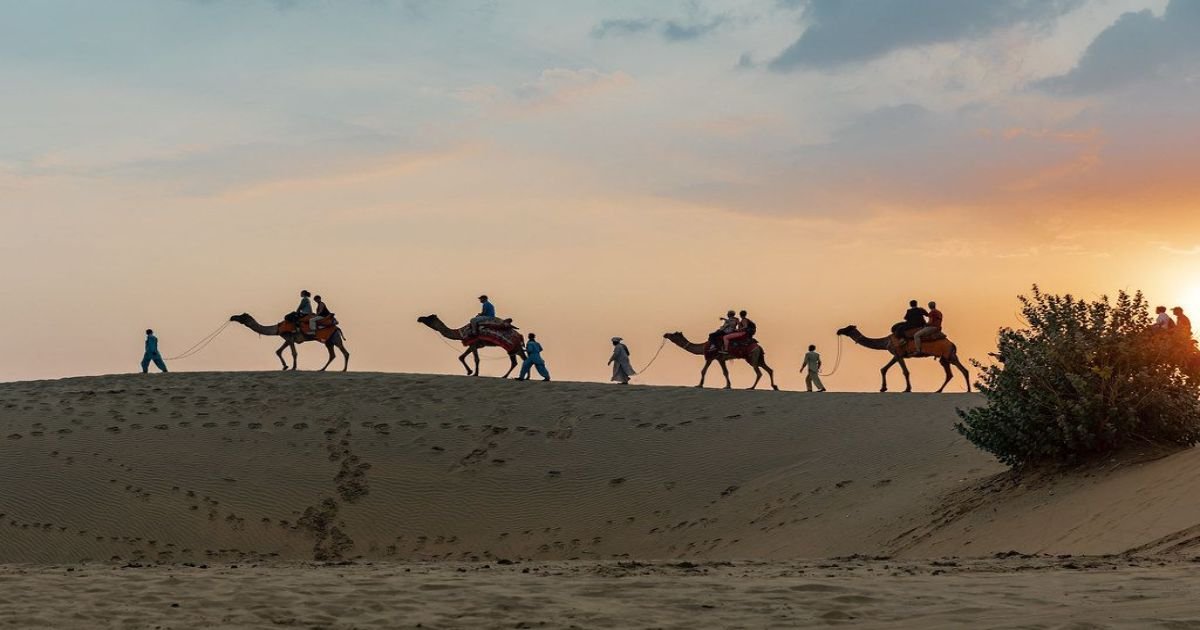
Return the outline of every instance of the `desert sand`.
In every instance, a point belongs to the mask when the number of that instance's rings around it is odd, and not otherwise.
[[[1200,544],[1200,459],[1194,450],[1156,458],[1148,453],[1066,476],[1016,478],[954,433],[955,409],[982,403],[973,395],[747,392],[391,374],[196,373],[97,377],[0,384],[0,580],[9,586],[0,600],[0,619],[12,626],[231,627],[292,625],[306,627],[577,627],[792,626],[858,622],[887,627],[993,625],[1200,623],[1191,555]]]

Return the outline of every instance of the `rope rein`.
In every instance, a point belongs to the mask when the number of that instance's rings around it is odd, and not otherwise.
[[[844,338],[839,335],[838,338],[838,348],[837,355],[833,369],[826,373],[819,373],[819,376],[825,377],[826,376],[830,376],[836,373],[840,366],[842,358],[842,354]]]
[[[176,361],[186,359],[196,355],[203,350],[223,332],[232,322],[227,319],[222,325],[180,354],[172,357],[167,357],[163,359],[166,361]]]
[[[651,359],[641,370],[637,370],[637,376],[645,375],[644,374],[654,363],[661,353],[667,343],[667,339],[663,338],[662,343],[661,341],[660,346]]]

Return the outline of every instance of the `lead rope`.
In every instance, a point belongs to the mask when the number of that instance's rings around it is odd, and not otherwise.
[[[667,342],[667,338],[663,338],[658,349],[651,359],[642,369],[637,371],[638,376],[644,375],[644,374],[654,363],[661,353]]]
[[[227,319],[221,326],[177,356],[164,358],[165,361],[176,361],[189,358],[197,354],[203,350],[223,332],[232,322]]]
[[[843,344],[844,338],[839,335],[838,338],[838,350],[837,355],[833,369],[827,373],[819,373],[819,376],[825,377],[833,375],[839,369],[842,357]]]

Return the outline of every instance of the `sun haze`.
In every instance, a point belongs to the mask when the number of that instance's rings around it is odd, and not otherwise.
[[[342,323],[357,371],[461,373],[457,352],[415,319],[434,312],[456,327],[477,313],[480,292],[540,342],[555,379],[607,381],[611,336],[624,337],[637,369],[651,359],[668,331],[702,339],[728,309],[748,309],[784,389],[801,389],[800,361],[814,343],[830,369],[839,350],[835,331],[849,323],[878,336],[902,316],[909,300],[937,301],[963,358],[987,359],[999,327],[1017,324],[1015,296],[1031,286],[1089,296],[1142,288],[1154,303],[1200,310],[1193,266],[1200,257],[1198,196],[1200,13],[1186,0],[1085,0],[1045,3],[863,2],[771,0],[530,3],[396,1],[230,0],[73,2],[57,0],[9,5],[0,24],[0,79],[10,88],[0,100],[0,260],[12,327],[0,380],[21,380],[136,371],[145,328],[154,328],[164,355],[174,357],[239,312],[273,323],[295,307],[301,288],[323,295]],[[194,357],[169,365],[173,371],[278,369],[274,341],[232,326]],[[831,390],[875,390],[885,356],[847,344]],[[695,384],[702,360],[669,345],[637,384]],[[936,389],[942,371],[933,361],[914,365],[916,389]],[[300,348],[300,369],[318,368],[326,353],[311,343]],[[752,375],[744,363],[733,363],[734,386],[748,386]],[[502,374],[507,362],[484,361],[484,375]]]

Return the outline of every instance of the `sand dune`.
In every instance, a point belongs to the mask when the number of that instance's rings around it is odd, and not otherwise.
[[[984,556],[1009,549],[1037,553],[1187,552],[1200,538],[1200,507],[1189,497],[1200,482],[1200,459],[1193,451],[1135,466],[1022,485],[992,477],[1003,470],[952,431],[956,407],[978,403],[974,396],[733,392],[573,383],[529,383],[423,375],[229,373],[113,376],[0,385],[0,472],[7,481],[0,492],[0,562],[144,561],[389,559],[408,560],[797,559],[859,554],[913,557]]]
[[[155,626],[451,627],[594,627],[793,626],[865,621],[879,627],[1005,625],[1017,611],[1044,624],[1193,624],[1194,588],[1163,588],[1197,572],[1190,560],[1200,546],[1200,507],[1191,499],[1200,483],[1200,456],[1193,450],[1131,464],[1128,459],[1064,477],[1014,477],[954,433],[955,408],[981,402],[972,395],[824,394],[725,391],[389,374],[224,373],[117,376],[0,384],[0,577],[11,595],[0,597],[0,617],[20,626]],[[65,607],[46,599],[82,583],[87,590]]]

